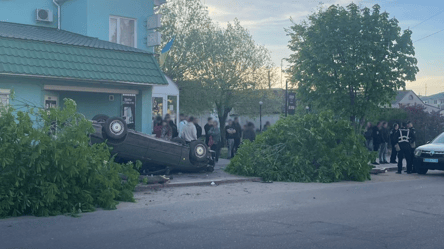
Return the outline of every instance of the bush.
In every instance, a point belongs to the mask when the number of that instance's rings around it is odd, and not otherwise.
[[[259,135],[255,141],[251,143],[247,140],[239,149],[237,154],[226,168],[226,172],[247,176],[263,177],[263,180],[305,182],[333,182],[346,180],[363,181],[370,179],[371,166],[369,164],[373,155],[365,148],[363,135],[357,135],[348,120],[334,120],[332,113],[323,113],[318,115],[310,114],[299,116],[294,115],[280,120],[266,131]]]
[[[98,207],[109,209],[116,208],[117,201],[134,201],[132,192],[138,182],[140,162],[135,165],[133,163],[123,164],[115,163],[106,144],[96,144],[91,146],[89,136],[94,130],[91,123],[80,114],[76,113],[76,103],[72,100],[65,100],[63,109],[40,110],[31,108],[27,112],[20,111],[16,112],[13,108],[3,109],[0,115],[0,217],[13,216],[28,214],[43,216],[91,211]],[[127,180],[122,182],[120,174],[126,175]]]

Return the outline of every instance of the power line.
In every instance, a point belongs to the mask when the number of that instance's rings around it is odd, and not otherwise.
[[[444,10],[442,11],[441,11],[425,20],[419,23],[411,28],[412,29],[418,26],[427,21],[440,14],[444,12]]]
[[[440,30],[436,32],[421,38],[413,42],[418,42],[419,41],[427,38],[431,36],[441,32],[444,31],[444,29]]]

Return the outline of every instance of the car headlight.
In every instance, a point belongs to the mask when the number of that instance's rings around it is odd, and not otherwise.
[[[414,153],[415,156],[418,157],[422,154],[422,150],[416,149]]]

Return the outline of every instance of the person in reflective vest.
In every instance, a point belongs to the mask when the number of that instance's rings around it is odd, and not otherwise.
[[[397,173],[400,174],[402,173],[402,163],[404,158],[406,159],[407,163],[407,174],[411,174],[412,172],[412,168],[411,159],[412,161],[411,152],[411,148],[410,141],[412,140],[412,136],[410,131],[411,130],[407,128],[407,123],[402,123],[401,127],[398,132],[397,139],[398,143],[394,146],[398,152],[398,169]]]

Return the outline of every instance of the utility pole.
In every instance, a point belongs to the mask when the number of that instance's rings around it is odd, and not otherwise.
[[[271,79],[270,72],[271,74],[270,70],[272,69],[269,69],[268,72],[268,81],[269,89],[271,89]]]

